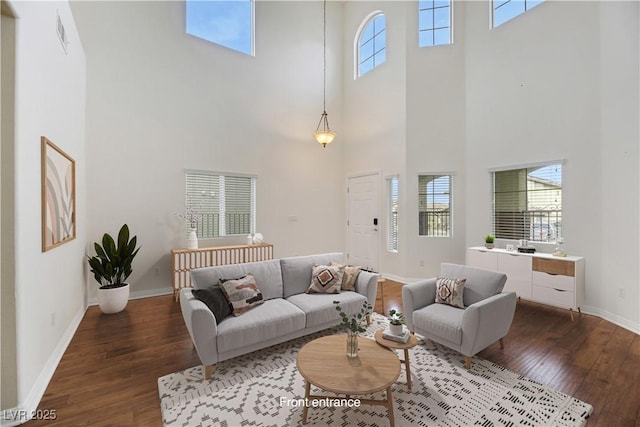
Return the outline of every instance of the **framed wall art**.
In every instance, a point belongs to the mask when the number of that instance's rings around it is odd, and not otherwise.
[[[76,238],[76,205],[75,182],[75,161],[67,154],[47,138],[42,135],[41,142],[42,219],[42,251],[45,252]]]

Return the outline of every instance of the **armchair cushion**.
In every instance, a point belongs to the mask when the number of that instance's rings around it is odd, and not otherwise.
[[[414,312],[413,319],[414,326],[416,330],[429,331],[430,335],[436,336],[459,345],[462,343],[463,330],[462,329],[462,320],[465,310],[442,304],[431,304]]]

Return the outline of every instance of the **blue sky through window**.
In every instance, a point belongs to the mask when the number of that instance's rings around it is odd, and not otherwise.
[[[199,0],[186,0],[186,33],[227,47],[249,55],[253,55],[253,2],[249,0],[215,0],[211,1]]]

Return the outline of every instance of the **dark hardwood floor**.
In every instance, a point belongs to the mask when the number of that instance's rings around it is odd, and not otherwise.
[[[124,312],[112,315],[102,315],[97,306],[89,308],[53,377],[39,406],[40,410],[56,410],[57,420],[30,420],[29,426],[162,426],[157,386],[157,377],[200,364],[181,317],[179,304],[170,296],[131,300]],[[640,426],[640,336],[594,316],[582,315],[572,322],[567,311],[527,302],[520,302],[503,351],[496,343],[477,355],[510,370],[544,383],[593,405],[594,411],[587,426]],[[388,280],[384,284],[384,311],[381,298],[376,301],[375,312],[386,313],[392,308],[401,309],[401,284]]]

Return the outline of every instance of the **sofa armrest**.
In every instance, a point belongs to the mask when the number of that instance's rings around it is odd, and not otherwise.
[[[407,284],[402,287],[402,299],[403,311],[405,322],[410,331],[414,331],[413,320],[413,315],[414,311],[431,304],[435,303],[436,284],[437,278],[432,278]]]
[[[463,341],[461,348],[461,353],[468,356],[472,356],[483,349],[507,335],[509,330],[514,316],[516,304],[516,292],[503,292],[466,307],[462,320]]]
[[[355,286],[356,292],[357,292],[367,297],[368,303],[374,306],[375,304],[377,293],[377,283],[379,276],[379,274],[366,271],[362,271],[358,274]]]
[[[195,347],[199,357],[204,366],[217,363],[218,359],[217,342],[217,325],[215,317],[211,311],[204,303],[193,296],[191,289],[183,288],[180,293],[180,301],[181,309],[184,321]]]

